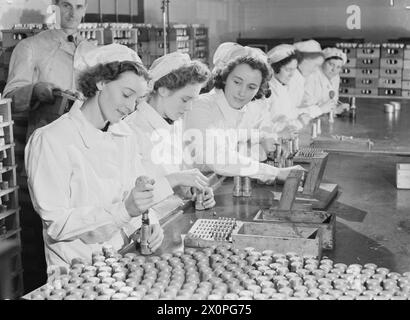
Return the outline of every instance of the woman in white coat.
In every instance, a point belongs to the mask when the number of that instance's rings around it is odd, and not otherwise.
[[[142,152],[144,163],[157,164],[157,169],[164,173],[172,188],[185,197],[195,198],[195,188],[204,192],[204,200],[203,204],[206,209],[215,206],[212,188],[208,187],[210,180],[197,169],[182,169],[187,167],[186,162],[192,163],[188,154],[183,154],[182,127],[182,116],[191,109],[192,103],[199,95],[200,90],[208,81],[210,77],[210,71],[203,63],[190,59],[189,55],[175,52],[163,56],[154,61],[149,71],[151,79],[151,90],[147,100],[140,103],[135,111],[127,117],[126,121],[138,136],[143,137],[139,139],[143,145]]]
[[[286,44],[282,44],[275,47],[268,52],[268,60],[273,70],[273,76],[269,84],[271,91],[271,95],[268,99],[273,122],[276,123],[283,128],[282,132],[278,132],[278,136],[285,136],[299,131],[311,119],[308,115],[301,113],[301,110],[293,103],[289,86],[291,80],[297,70],[298,62],[298,56],[293,45]]]
[[[66,267],[77,257],[91,264],[92,252],[101,251],[103,244],[109,244],[118,250],[129,242],[128,236],[141,224],[141,214],[147,210],[155,203],[173,193],[165,177],[154,177],[155,185],[136,186],[136,179],[140,176],[147,175],[139,157],[138,144],[129,127],[124,123],[110,131],[109,124],[118,122],[135,108],[135,102],[146,95],[148,74],[135,52],[124,46],[111,45],[95,49],[85,60],[87,67],[79,78],[79,87],[87,100],[77,101],[69,112],[50,124],[35,131],[28,141],[25,152],[25,161],[31,198],[35,209],[42,219],[46,260],[49,267],[53,265]],[[163,232],[155,217],[151,215],[149,247],[153,252],[159,247],[163,239]],[[164,193],[158,195],[159,186]]]
[[[307,78],[313,73],[317,71],[324,62],[323,53],[320,44],[314,40],[308,40],[295,43],[294,45],[300,57],[298,63],[298,67],[289,84],[289,88],[294,105],[299,108],[301,113],[304,113],[309,115],[311,119],[318,117],[323,114],[332,111],[334,107],[333,101],[328,101],[322,104],[313,104],[308,101],[304,101],[305,87],[307,84]]]
[[[280,169],[260,162],[251,158],[247,155],[257,153],[246,150],[238,150],[238,142],[243,141],[247,138],[256,112],[247,109],[257,104],[248,105],[251,101],[265,97],[268,90],[268,81],[272,78],[266,58],[261,51],[253,48],[245,47],[233,43],[221,44],[223,50],[217,48],[218,59],[214,59],[215,68],[214,81],[214,89],[208,93],[201,95],[193,104],[192,110],[187,113],[185,119],[185,132],[184,136],[189,144],[190,151],[195,155],[195,165],[203,171],[213,171],[224,176],[247,176],[265,181],[277,178],[285,179],[291,169],[300,168],[296,167]],[[251,144],[259,148],[259,131],[256,130],[254,139],[257,143]]]
[[[314,104],[319,105],[323,104],[331,100],[337,108],[336,113],[339,113],[349,106],[340,102],[339,101],[340,72],[347,59],[346,54],[339,49],[335,48],[327,48],[323,50],[324,62],[321,67],[309,76],[306,80],[304,98],[303,100],[305,104],[310,105]]]

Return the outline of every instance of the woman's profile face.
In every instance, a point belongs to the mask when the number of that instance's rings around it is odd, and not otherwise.
[[[328,79],[331,79],[338,75],[342,69],[343,63],[343,61],[339,59],[329,59],[324,62],[322,66],[323,73],[325,74]]]
[[[102,85],[101,92],[98,100],[104,120],[108,121],[111,123],[115,123],[119,121],[127,115],[135,110],[136,104],[146,96],[148,91],[147,82],[144,78],[135,74],[134,72],[126,71],[119,76],[116,80],[108,82]]]
[[[195,84],[189,84],[184,87],[180,89],[174,90],[170,90],[165,88],[162,102],[164,106],[164,110],[165,114],[170,120],[175,121],[183,117],[183,115],[191,109],[193,100],[199,96],[200,91],[202,87],[202,84],[197,83]]]
[[[229,104],[232,108],[240,110],[253,99],[259,90],[262,82],[262,73],[259,69],[254,69],[247,64],[243,63],[236,66],[227,77],[225,86],[224,91],[225,96]]]
[[[293,76],[297,68],[297,61],[298,60],[294,59],[287,64],[282,66],[279,73],[275,73],[275,78],[279,80],[282,84],[288,84],[290,80]]]

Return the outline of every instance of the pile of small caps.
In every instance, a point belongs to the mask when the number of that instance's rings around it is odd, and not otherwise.
[[[313,256],[302,256],[295,253],[278,254],[270,250],[260,252],[252,248],[239,249],[229,244],[225,244],[199,250],[192,248],[156,256],[146,257],[130,253],[121,256],[109,248],[105,248],[104,253],[94,253],[91,265],[76,261],[71,267],[69,274],[57,277],[31,295],[31,299],[66,300],[80,299],[87,300],[212,300],[341,300],[407,300],[410,295],[410,272],[399,274],[370,263],[365,265],[336,263],[326,257],[320,260]]]

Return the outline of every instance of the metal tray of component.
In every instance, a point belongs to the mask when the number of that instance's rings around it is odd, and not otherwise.
[[[269,222],[238,222],[238,227],[232,232],[232,242],[236,247],[241,248],[252,247],[259,251],[268,250],[272,250],[277,253],[294,252],[301,255],[312,255],[320,258],[322,250],[322,230],[319,228],[305,227],[294,225],[286,225],[281,223]]]
[[[311,211],[304,211],[296,210],[291,212],[287,211],[282,212],[268,208],[259,210],[254,219],[256,221],[260,221],[280,223],[289,227],[299,226],[302,227],[321,228],[322,232],[322,248],[330,250],[335,248],[336,215],[330,212],[313,210]]]

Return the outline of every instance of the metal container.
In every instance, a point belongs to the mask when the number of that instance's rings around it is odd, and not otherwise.
[[[244,177],[243,180],[242,192],[242,196],[246,197],[250,197],[252,193],[252,189],[251,178],[247,177]]]
[[[233,192],[233,196],[237,197],[241,197],[242,195],[242,178],[239,176],[237,176],[233,178],[234,183]]]

